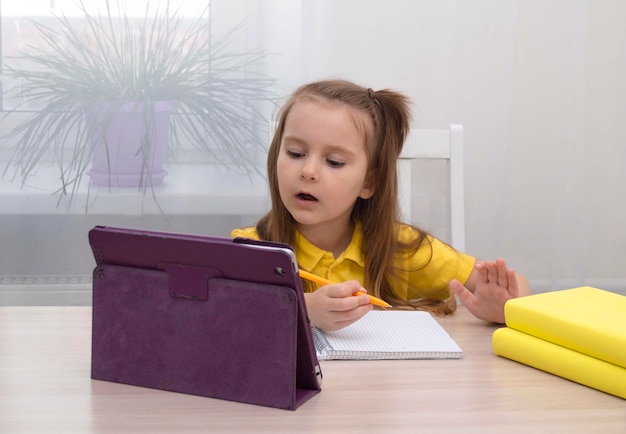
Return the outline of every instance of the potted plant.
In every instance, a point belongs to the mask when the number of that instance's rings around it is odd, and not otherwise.
[[[15,82],[21,82],[20,96],[22,103],[4,114],[9,115],[29,107],[38,107],[0,139],[12,142],[12,154],[2,173],[26,183],[45,157],[57,163],[60,182],[57,192],[63,195],[75,193],[87,173],[91,183],[111,187],[134,186],[143,191],[160,183],[163,178],[162,160],[167,155],[174,155],[184,141],[222,162],[232,162],[231,167],[246,173],[259,170],[252,148],[265,149],[264,140],[257,139],[269,123],[259,110],[259,104],[274,103],[273,80],[252,71],[267,56],[262,52],[231,52],[229,46],[241,24],[219,40],[212,37],[208,7],[191,20],[170,9],[169,2],[152,10],[148,6],[143,17],[130,17],[119,4],[107,0],[104,11],[93,12],[80,0],[80,26],[75,18],[56,15],[53,26],[33,21],[41,36],[44,45],[30,48],[18,57],[25,66],[20,68],[6,66],[5,74]],[[138,164],[137,174],[131,174],[128,166],[132,161]],[[169,138],[163,150],[157,144]]]

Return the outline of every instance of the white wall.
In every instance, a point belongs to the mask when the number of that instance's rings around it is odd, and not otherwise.
[[[581,1],[532,0],[414,1],[315,0],[314,29],[307,79],[336,76],[352,79],[373,88],[392,87],[407,93],[414,101],[415,128],[445,128],[448,123],[463,123],[466,135],[466,199],[467,251],[482,258],[505,257],[512,266],[529,277],[537,290],[556,289],[582,284],[589,284],[626,291],[626,204],[622,190],[626,185],[626,130],[621,127],[626,111],[626,2],[605,0]]]

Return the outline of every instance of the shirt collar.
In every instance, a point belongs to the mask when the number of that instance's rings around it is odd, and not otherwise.
[[[314,245],[299,232],[296,232],[296,256],[300,267],[307,270],[311,270],[315,268],[320,261],[325,257],[333,254],[321,249]],[[362,249],[362,241],[363,235],[360,223],[356,223],[350,243],[341,255],[334,260],[351,260],[363,268],[365,265],[365,260]]]

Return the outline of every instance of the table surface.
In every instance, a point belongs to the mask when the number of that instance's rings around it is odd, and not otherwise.
[[[462,308],[453,315],[438,320],[464,351],[464,358],[457,360],[369,361],[327,361],[322,363],[324,378],[322,391],[295,411],[282,410],[93,380],[90,377],[91,307],[0,307],[0,433],[52,433],[263,432],[293,433],[372,432],[507,432],[626,433],[626,401],[621,399],[494,355],[491,346],[491,335],[496,327],[477,320]]]

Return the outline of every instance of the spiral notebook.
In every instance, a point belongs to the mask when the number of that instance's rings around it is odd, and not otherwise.
[[[317,328],[313,328],[313,336],[317,354],[318,360],[372,360],[395,359],[460,359],[463,355],[463,351],[430,313],[422,311],[379,311],[375,310],[370,312],[353,324],[337,331],[323,331]]]

